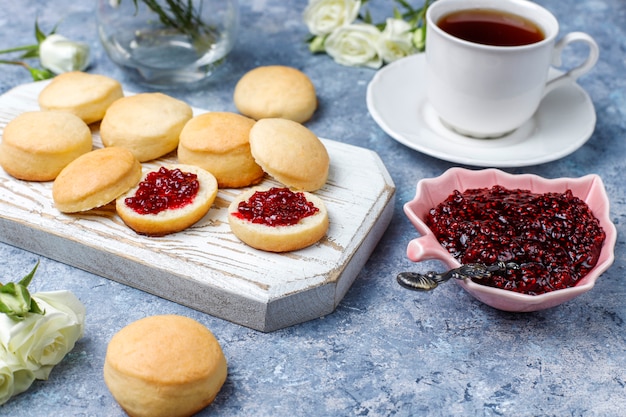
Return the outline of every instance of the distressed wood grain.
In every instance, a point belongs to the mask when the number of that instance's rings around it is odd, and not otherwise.
[[[162,237],[148,237],[137,234],[125,225],[117,215],[113,204],[79,214],[62,214],[54,206],[51,194],[52,182],[39,183],[16,180],[0,169],[0,240],[7,243],[68,264],[232,322],[258,330],[268,332],[326,315],[334,311],[367,260],[390,221],[393,211],[395,186],[378,155],[373,151],[323,138],[331,159],[328,183],[316,193],[327,205],[330,221],[329,233],[318,244],[302,250],[281,254],[268,253],[251,248],[241,242],[231,233],[227,220],[227,206],[241,190],[221,189],[212,208],[202,220],[185,231]],[[11,119],[24,111],[38,110],[37,97],[46,81],[19,86],[0,97],[0,134]],[[143,164],[144,169],[151,169],[164,163],[177,163],[174,153],[158,160]],[[91,126],[95,148],[102,147],[97,124]],[[268,177],[262,185],[281,185]],[[196,115],[204,111],[194,108]]]

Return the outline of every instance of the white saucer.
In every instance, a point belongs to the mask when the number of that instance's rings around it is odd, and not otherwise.
[[[481,167],[516,167],[534,165],[559,159],[574,152],[589,139],[595,128],[596,116],[593,104],[587,93],[576,83],[554,90],[546,96],[534,116],[520,128],[510,134],[498,139],[477,139],[464,136],[450,130],[443,125],[426,98],[425,54],[416,54],[395,62],[378,71],[368,86],[367,95],[368,110],[378,125],[395,140],[413,149],[442,160]],[[551,70],[550,77],[558,75],[559,71]]]

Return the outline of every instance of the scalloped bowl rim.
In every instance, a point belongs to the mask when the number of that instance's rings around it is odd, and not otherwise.
[[[591,174],[576,178],[561,178],[549,179],[533,174],[511,174],[494,168],[475,170],[455,167],[449,169],[438,177],[419,180],[417,184],[415,197],[404,205],[404,212],[421,236],[410,241],[407,248],[407,255],[411,261],[438,260],[444,262],[450,269],[460,266],[459,262],[443,248],[423,220],[423,216],[432,208],[444,200],[455,190],[463,191],[470,188],[484,188],[498,184],[510,189],[528,189],[537,193],[554,192],[563,192],[568,189],[572,189],[573,194],[587,203],[605,231],[606,236],[597,265],[573,287],[554,291],[538,295],[529,295],[482,285],[469,280],[457,281],[466,291],[480,301],[500,310],[515,312],[531,312],[553,307],[570,300],[592,289],[600,275],[614,263],[614,251],[617,235],[616,228],[610,219],[609,202],[602,180],[597,174]]]

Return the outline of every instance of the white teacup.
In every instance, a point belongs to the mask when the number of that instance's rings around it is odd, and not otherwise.
[[[600,51],[594,39],[582,32],[573,32],[564,36],[559,42],[555,42],[559,29],[557,19],[545,8],[526,0],[438,0],[429,7],[426,17],[427,26],[426,50],[428,99],[444,124],[448,127],[464,135],[481,138],[491,138],[500,137],[517,129],[532,117],[544,96],[553,89],[567,83],[571,83],[587,72],[596,64]],[[468,9],[490,9],[520,16],[534,23],[543,33],[544,39],[534,43],[518,46],[495,46],[467,41],[451,35],[440,28],[437,24],[443,17],[455,12]],[[550,65],[560,66],[562,49],[572,42],[582,42],[588,45],[589,52],[586,61],[555,79],[547,82]]]

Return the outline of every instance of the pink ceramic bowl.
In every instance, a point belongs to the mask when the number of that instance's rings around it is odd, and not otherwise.
[[[415,262],[431,259],[441,260],[450,268],[456,268],[460,266],[459,262],[442,247],[424,221],[425,217],[429,210],[443,201],[455,190],[463,191],[470,188],[482,188],[500,185],[510,189],[527,189],[537,193],[563,192],[570,188],[574,195],[585,201],[598,219],[606,234],[606,238],[598,262],[594,268],[573,287],[554,291],[539,295],[529,295],[481,285],[469,280],[456,280],[464,289],[481,302],[500,310],[515,312],[530,312],[553,307],[570,300],[592,289],[597,279],[614,262],[614,249],[616,241],[616,229],[609,217],[609,201],[601,178],[596,175],[589,175],[579,178],[569,178],[547,179],[531,174],[512,175],[496,169],[472,170],[453,167],[439,177],[418,181],[415,198],[404,205],[404,211],[421,236],[412,240],[408,245],[407,252],[408,258]]]

